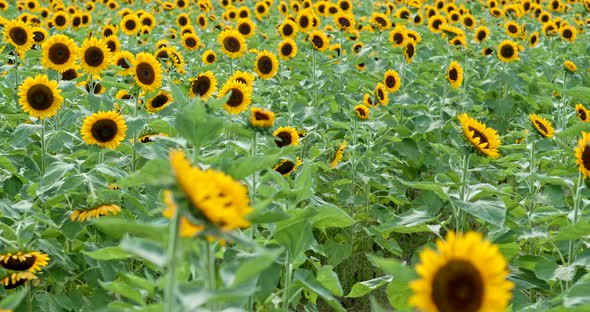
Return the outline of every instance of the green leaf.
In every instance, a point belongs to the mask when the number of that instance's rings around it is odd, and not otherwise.
[[[295,188],[297,192],[297,197],[296,204],[304,200],[308,199],[313,195],[314,189],[314,183],[312,173],[312,167],[310,163],[304,164],[302,169],[295,179]]]
[[[343,291],[337,274],[333,270],[333,266],[327,265],[320,268],[317,273],[316,276],[317,281],[334,295],[339,296],[343,296]]]
[[[393,276],[388,275],[370,280],[355,283],[352,288],[350,292],[346,297],[352,298],[356,298],[361,297],[389,283],[393,280]]]
[[[409,267],[400,263],[400,262],[396,260],[383,258],[371,255],[369,255],[369,260],[374,265],[382,269],[386,273],[394,278],[387,288],[387,296],[391,305],[396,309],[404,311],[409,310],[408,300],[412,294],[412,291],[409,287],[409,283],[417,278],[416,272]]]
[[[431,232],[430,228],[425,224],[436,219],[432,216],[426,210],[422,210],[412,209],[394,217],[389,221],[383,224],[378,227],[378,231],[386,235],[392,232],[405,233],[427,232]]]
[[[282,249],[275,249],[273,250],[265,250],[250,254],[246,255],[240,255],[240,259],[243,259],[244,263],[240,265],[236,273],[232,286],[235,286],[246,281],[256,278],[259,273],[263,271],[271,265],[283,251]]]
[[[286,247],[289,252],[289,256],[293,259],[298,257],[312,245],[314,239],[312,231],[311,218],[317,214],[317,210],[310,208],[302,210],[295,210],[291,211],[292,217],[286,220],[277,223],[274,238],[281,244]]]
[[[112,282],[99,282],[102,287],[107,290],[114,293],[134,301],[139,304],[143,304],[144,300],[140,292],[121,280],[118,279]]]
[[[507,209],[503,201],[498,201],[478,200],[474,202],[467,202],[452,198],[451,202],[453,205],[477,218],[478,218],[489,223],[500,227],[504,225],[506,214]]]
[[[320,297],[329,305],[336,311],[346,312],[338,300],[331,294],[329,290],[324,287],[316,280],[311,272],[304,270],[296,270],[294,274],[294,284],[302,287],[309,291],[314,293]]]
[[[159,267],[164,267],[167,261],[166,253],[163,248],[159,245],[152,241],[140,238],[135,238],[125,237],[119,246],[124,250],[136,256],[144,259],[149,261]]]
[[[567,292],[564,298],[564,304],[566,307],[570,307],[582,305],[586,305],[586,310],[590,304],[590,275],[586,273],[586,275],[575,283]]]
[[[351,226],[355,223],[355,220],[351,217],[343,210],[337,206],[330,204],[326,204],[318,207],[318,214],[312,218],[314,228],[317,228],[324,231],[328,228],[339,228]]]
[[[559,232],[554,235],[550,236],[550,241],[554,241],[573,240],[588,237],[590,232],[590,220],[586,220],[576,224],[563,227]]]
[[[114,239],[117,240],[121,239],[125,234],[147,238],[158,241],[162,241],[166,239],[168,226],[164,224],[159,224],[137,223],[127,220],[115,217],[94,218],[92,221],[101,232]]]
[[[7,309],[9,310],[16,309],[20,304],[25,297],[27,293],[27,288],[22,288],[19,290],[15,291],[1,300],[0,303],[0,309]]]
[[[174,183],[174,179],[171,173],[170,164],[167,159],[154,159],[149,161],[137,171],[118,181],[117,184],[122,187],[131,187],[148,185],[161,186]]]
[[[585,101],[590,101],[590,87],[577,86],[572,88],[565,90],[565,94],[574,98],[578,100]]]
[[[223,128],[224,122],[221,118],[208,114],[207,114],[205,105],[202,103],[196,103],[192,102],[178,110],[174,124],[179,134],[180,134],[190,142],[197,148],[203,146],[208,142],[217,137]]]
[[[76,167],[72,164],[65,163],[60,161],[56,161],[51,164],[47,169],[40,181],[37,188],[36,193],[39,196],[54,188],[57,188],[63,184],[63,180],[62,177],[68,172]]]
[[[92,251],[83,251],[83,253],[92,258],[98,260],[108,260],[125,259],[130,257],[129,253],[118,246],[113,246],[111,247],[106,247],[98,250]]]
[[[448,199],[448,196],[439,183],[423,182],[404,181],[403,179],[397,178],[397,180],[406,186],[411,188],[423,190],[426,190],[434,192],[439,198],[444,200]]]
[[[560,132],[556,133],[557,138],[568,138],[580,136],[580,133],[584,131],[585,132],[590,132],[590,123],[582,122],[578,122]]]

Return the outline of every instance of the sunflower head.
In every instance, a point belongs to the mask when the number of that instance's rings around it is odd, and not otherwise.
[[[325,33],[321,31],[317,30],[313,31],[309,34],[309,41],[311,42],[313,49],[320,51],[322,51],[326,50],[329,46],[329,40]]]
[[[577,116],[581,121],[585,122],[589,122],[590,120],[590,112],[581,104],[577,104],[575,108],[576,108],[576,112]]]
[[[330,168],[332,169],[336,168],[338,164],[339,164],[343,157],[345,148],[348,146],[348,143],[345,139],[338,148],[335,153],[330,163]]]
[[[463,70],[461,66],[458,62],[454,61],[450,64],[450,65],[447,71],[447,79],[453,88],[457,89],[458,88],[462,85],[463,79]]]
[[[376,87],[375,91],[375,95],[380,105],[387,106],[389,103],[389,98],[387,90],[387,88],[383,83],[379,82]]]
[[[126,124],[122,116],[112,111],[110,112],[99,112],[85,118],[81,130],[83,140],[88,144],[96,144],[101,147],[115,149],[125,137],[125,135],[127,128]]]
[[[13,289],[21,286],[25,284],[27,281],[37,279],[36,275],[30,272],[16,272],[9,274],[1,278],[0,277],[0,282],[4,287],[6,289]]]
[[[88,209],[79,209],[74,211],[70,216],[71,221],[83,222],[83,221],[108,215],[117,215],[121,211],[121,207],[117,205],[113,204],[108,204],[104,203],[102,204],[96,205]]]
[[[274,53],[269,52],[265,50],[259,53],[255,61],[255,70],[259,77],[263,79],[270,79],[278,72],[279,66],[277,58]]]
[[[278,48],[279,55],[281,59],[287,60],[293,58],[297,53],[297,46],[294,40],[290,38],[285,38],[284,40],[279,43]]]
[[[252,88],[247,86],[239,81],[232,80],[228,80],[220,91],[217,97],[221,98],[230,93],[231,93],[227,101],[223,106],[224,109],[230,113],[234,114],[238,114],[246,110],[251,101],[252,92]]]
[[[142,52],[137,54],[135,58],[133,66],[133,70],[134,78],[137,84],[146,92],[156,91],[160,87],[162,83],[162,71],[161,66],[155,56],[149,53]]]
[[[531,114],[529,117],[534,127],[537,131],[542,137],[549,138],[553,137],[555,132],[554,129],[551,124],[548,120],[540,116],[535,114]]]
[[[511,62],[519,59],[518,55],[519,51],[518,44],[512,41],[508,40],[503,40],[498,46],[497,51],[497,55],[499,59],[503,62]]]
[[[231,58],[238,58],[242,56],[247,49],[246,41],[241,33],[235,30],[224,30],[218,37],[218,41],[221,46],[222,52]]]
[[[56,81],[50,81],[46,75],[38,75],[35,77],[29,77],[19,86],[19,103],[24,111],[29,113],[32,117],[44,118],[54,116],[63,103],[63,98],[60,94],[61,92]]]
[[[16,51],[22,56],[24,56],[24,53],[30,49],[34,44],[34,38],[31,29],[27,24],[20,20],[9,21],[4,27],[3,38],[4,42],[8,43],[15,47]]]
[[[409,283],[414,294],[409,301],[410,305],[424,311],[438,311],[442,312],[463,311],[485,311],[491,307],[496,311],[505,311],[511,298],[511,290],[515,285],[507,280],[508,274],[506,261],[499,251],[498,247],[483,239],[481,234],[472,232],[466,234],[449,232],[445,242],[439,240],[436,244],[437,250],[425,249],[420,252],[420,262],[415,268],[421,279]]]
[[[284,176],[288,176],[295,171],[300,166],[302,162],[301,159],[297,158],[295,162],[291,161],[292,160],[284,159],[282,160],[272,169],[278,172],[282,175]]]
[[[43,54],[42,63],[44,67],[52,69],[62,73],[67,70],[74,67],[78,56],[78,48],[72,39],[62,34],[56,34],[47,39],[42,46]]]
[[[156,95],[148,101],[146,106],[146,110],[151,113],[164,109],[167,106],[172,102],[172,98],[169,92],[162,90],[160,90],[157,95]]]
[[[104,40],[93,37],[85,40],[82,45],[79,51],[79,55],[80,61],[82,68],[86,73],[94,75],[100,75],[111,63],[112,54]]]
[[[198,96],[202,99],[208,99],[211,95],[213,93],[217,90],[217,81],[215,76],[212,71],[208,71],[200,74],[197,77],[189,79],[190,83],[189,94],[192,97]]]
[[[361,120],[365,120],[369,118],[369,107],[363,104],[361,104],[354,107],[354,111],[357,117]]]
[[[47,266],[49,259],[50,259],[48,255],[41,252],[20,252],[20,251],[14,254],[10,253],[4,254],[0,254],[0,266],[1,266],[8,270],[17,271],[29,271],[33,273],[42,269],[40,268]]]
[[[251,126],[255,128],[266,128],[274,126],[275,114],[271,111],[260,108],[255,107],[251,107],[250,112],[251,110],[250,122]]]
[[[292,145],[298,145],[299,143],[299,137],[298,133],[296,129],[291,127],[280,127],[272,134],[276,137],[275,142],[278,147],[282,147]]]
[[[217,56],[215,52],[211,50],[208,50],[204,52],[202,56],[202,62],[207,65],[215,63],[217,59]]]
[[[384,75],[383,83],[386,87],[387,91],[393,93],[399,90],[401,83],[399,75],[397,71],[393,70],[387,70]]]
[[[495,129],[486,127],[486,125],[479,122],[473,118],[470,117],[465,113],[458,117],[462,127],[464,135],[468,142],[483,155],[494,159],[499,157],[498,149],[501,143],[498,135]]]
[[[228,78],[228,81],[237,81],[244,84],[249,88],[253,88],[255,80],[255,76],[252,74],[248,72],[242,71],[235,71],[233,75]]]
[[[579,171],[582,173],[584,180],[590,176],[590,133],[582,132],[582,138],[580,138],[578,142],[578,146],[575,151],[576,161],[579,167]]]
[[[565,71],[572,74],[576,72],[577,71],[577,67],[576,64],[569,60],[566,60],[563,65],[564,65],[564,69],[567,70]]]

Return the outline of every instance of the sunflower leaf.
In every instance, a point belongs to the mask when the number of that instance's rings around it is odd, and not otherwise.
[[[9,309],[7,310],[15,309],[19,306],[21,302],[25,297],[27,293],[27,288],[21,288],[20,290],[16,291],[4,298],[0,302],[0,309]]]
[[[320,297],[329,305],[336,311],[346,311],[335,297],[315,278],[311,272],[304,270],[296,270],[294,276],[295,284],[300,286],[316,294]]]
[[[173,178],[170,172],[170,165],[168,160],[164,159],[154,159],[149,161],[137,171],[118,181],[117,184],[122,187],[132,187],[144,185],[153,185],[160,186],[173,183]]]
[[[450,199],[451,203],[456,207],[480,219],[489,223],[500,227],[503,226],[505,221],[507,208],[503,201],[498,201],[478,200],[474,202],[468,202],[453,198]]]
[[[110,246],[112,247],[107,247],[93,251],[82,251],[83,253],[92,258],[98,260],[110,260],[125,259],[130,257],[129,253],[118,246]]]
[[[166,255],[165,251],[162,246],[150,240],[139,238],[125,237],[122,241],[120,245],[122,249],[136,256],[144,259],[154,264],[159,267],[164,267],[167,262]]]
[[[578,100],[585,101],[590,101],[590,87],[577,86],[572,88],[565,90],[565,94],[574,98]]]
[[[355,283],[352,288],[350,292],[346,297],[351,298],[358,298],[363,296],[387,284],[393,280],[393,277],[389,275],[384,276],[369,280]]]

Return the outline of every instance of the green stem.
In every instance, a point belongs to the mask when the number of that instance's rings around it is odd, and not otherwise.
[[[467,151],[463,157],[462,168],[462,172],[460,184],[459,194],[461,201],[465,201],[467,181],[468,181],[469,165],[469,161],[470,153]],[[462,214],[460,210],[461,209],[457,209],[455,218],[456,224],[456,231],[461,230],[464,224],[462,224],[464,220],[462,220]]]
[[[170,227],[168,250],[167,254],[168,256],[168,278],[165,292],[166,304],[166,312],[171,312],[175,310],[176,302],[175,294],[176,282],[176,253],[177,253],[179,237],[178,237],[180,218],[180,210],[178,206],[174,213],[172,221]]]
[[[316,56],[316,50],[312,48],[312,78],[313,76],[312,82],[313,80],[312,89],[312,105],[315,109],[316,105],[316,100],[317,94],[316,85],[317,81],[316,72],[316,65],[317,67],[316,61],[317,63]]]
[[[255,205],[255,201],[257,181],[257,171],[254,171],[252,175],[252,184],[250,188],[250,205],[253,206]],[[257,133],[255,130],[254,132],[252,140],[251,155],[254,159],[257,155]],[[248,303],[248,311],[254,311],[254,295],[250,295]],[[255,224],[251,224],[250,234],[250,238],[253,240],[256,236],[256,232],[257,228]]]
[[[283,308],[282,310],[285,312],[289,312],[289,288],[291,287],[292,271],[292,264],[291,264],[288,251],[286,251],[285,274],[284,287],[282,300]]]
[[[206,241],[207,262],[208,282],[209,289],[212,290],[216,289],[216,281],[215,254],[214,247],[213,243]]]
[[[343,37],[343,32],[344,31],[340,30],[339,35],[340,48],[339,57],[339,64],[342,65],[343,59],[343,50],[344,46]],[[339,75],[340,75],[339,79],[340,85],[340,91],[342,94],[344,87],[344,76],[341,70]],[[339,107],[341,108],[340,104]]]
[[[578,216],[580,208],[581,198],[581,190],[583,185],[583,181],[581,172],[579,172],[577,181],[576,182],[575,188],[573,196],[574,208],[574,213],[572,221],[572,225],[575,225],[578,221]],[[568,254],[569,266],[573,263],[576,257],[575,248],[576,240],[569,241],[569,247]]]
[[[560,112],[561,112],[559,116],[559,128],[564,129],[566,125],[565,124],[565,114],[566,116],[565,107],[566,103],[565,98],[566,80],[567,76],[567,72],[564,72],[564,75],[562,83],[562,88],[560,106]]]
[[[134,141],[133,139],[132,150],[132,161],[131,165],[132,169],[132,172],[135,172],[136,168],[137,148],[137,143],[138,139],[137,130],[135,130],[133,135]],[[134,109],[134,117],[137,117],[138,112],[139,100],[139,94],[137,94],[135,100],[136,98]]]
[[[41,156],[41,172],[43,176],[45,172],[45,162],[46,147],[45,136],[45,118],[42,118],[41,121],[41,147],[42,151]]]
[[[32,312],[33,311],[32,306],[32,286],[30,282],[29,285],[27,287],[27,310],[28,312]]]
[[[381,50],[381,31],[378,31],[377,42],[377,56],[378,60],[380,60]]]
[[[439,104],[439,120],[441,124],[440,126],[440,130],[438,134],[438,142],[441,142],[442,138],[442,133],[444,129],[444,108],[448,92],[448,84],[446,81],[444,84],[443,90],[443,94],[441,100]]]

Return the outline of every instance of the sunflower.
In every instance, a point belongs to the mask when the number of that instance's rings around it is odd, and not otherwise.
[[[406,60],[406,63],[411,63],[416,53],[416,48],[413,40],[408,40],[405,46],[404,47],[404,56]]]
[[[255,62],[255,70],[258,76],[263,79],[269,79],[273,77],[278,72],[279,66],[277,58],[274,53],[266,51],[259,52]]]
[[[24,56],[24,53],[30,49],[34,44],[34,38],[30,27],[22,21],[18,20],[14,20],[7,23],[4,27],[3,38],[4,42],[8,43],[14,46],[19,55]]]
[[[298,145],[299,143],[299,137],[298,133],[296,129],[291,127],[279,127],[273,134],[273,135],[278,138],[274,140],[277,146],[283,148],[281,147],[292,145]]]
[[[164,133],[148,133],[146,134],[142,134],[142,135],[138,137],[138,142],[145,143],[154,142],[156,138],[167,137],[168,135]],[[130,142],[133,143],[134,139],[130,139]]]
[[[384,78],[383,83],[385,86],[388,92],[394,93],[394,92],[398,91],[401,85],[401,81],[398,72],[394,70],[387,70],[384,75]]]
[[[73,68],[68,69],[61,73],[61,80],[68,81],[76,79],[79,75],[78,70],[79,67],[77,66],[71,67]]]
[[[189,95],[192,97],[198,96],[202,99],[208,99],[217,89],[217,81],[215,76],[212,71],[208,71],[200,74],[197,77],[189,79],[190,83],[189,91]]]
[[[103,26],[102,30],[101,31],[103,37],[116,36],[118,28],[114,25],[106,24],[108,25]]]
[[[293,172],[300,166],[302,162],[301,159],[297,158],[295,162],[285,159],[282,160],[272,169],[278,172],[282,175],[284,176],[288,176]]]
[[[157,95],[156,95],[147,102],[146,109],[149,112],[155,112],[161,110],[171,103],[172,102],[172,98],[169,92],[162,90],[160,90]]]
[[[387,93],[387,88],[383,83],[379,82],[376,87],[375,89],[375,93],[377,100],[381,105],[386,106],[387,106],[389,102],[388,91]]]
[[[224,30],[218,37],[218,41],[221,46],[222,52],[231,58],[240,58],[247,49],[246,41],[242,35],[238,31],[234,30]]]
[[[84,41],[79,51],[79,56],[82,69],[87,73],[93,75],[100,75],[111,63],[112,55],[105,41],[97,39],[94,37],[84,40]]]
[[[112,59],[112,65],[120,67],[123,70],[119,71],[119,75],[127,76],[128,75],[133,75],[133,70],[132,65],[134,62],[134,56],[128,51],[120,51],[115,53]]]
[[[344,150],[348,145],[348,141],[344,140],[339,147],[335,153],[330,164],[330,168],[333,169],[339,164],[343,156]]]
[[[368,107],[377,107],[378,105],[378,104],[374,102],[370,94],[369,93],[365,93],[363,96],[363,104]]]
[[[39,27],[35,27],[31,29],[32,34],[35,44],[41,44],[47,39],[48,35],[47,29],[46,31],[45,28]]]
[[[249,205],[248,192],[246,187],[223,173],[211,169],[204,171],[197,167],[193,167],[187,159],[183,151],[170,151],[170,161],[176,180],[183,192],[190,201],[192,208],[191,213],[205,219],[226,231],[249,226],[250,222],[244,218],[253,210]]]
[[[309,34],[309,41],[311,42],[312,46],[315,50],[322,51],[326,50],[329,46],[329,40],[327,36],[322,31],[317,30],[313,31]]]
[[[363,104],[361,104],[354,107],[354,111],[357,117],[362,120],[365,120],[369,118],[369,107]]]
[[[85,118],[81,130],[83,140],[88,144],[96,144],[101,147],[115,149],[125,137],[125,133],[127,128],[123,117],[115,112],[103,112],[101,111]]]
[[[475,31],[474,40],[479,43],[489,38],[490,33],[489,29],[485,26],[479,26]]]
[[[576,39],[577,35],[577,31],[575,27],[571,26],[565,26],[560,29],[560,35],[563,40],[568,41],[571,43],[574,43]]]
[[[132,98],[131,94],[126,90],[120,90],[116,93],[115,98],[117,99],[124,100],[128,100]]]
[[[69,23],[69,17],[67,13],[63,11],[58,11],[53,14],[52,22],[58,30],[62,30],[66,29]]]
[[[201,44],[200,39],[196,34],[192,33],[186,33],[181,36],[182,44],[185,49],[189,51],[191,51],[195,50],[199,48]]]
[[[553,137],[555,132],[551,124],[547,119],[543,118],[538,115],[534,114],[532,114],[529,116],[532,123],[535,128],[540,135],[546,138],[550,138]]]
[[[8,253],[4,255],[0,254],[0,266],[1,266],[8,270],[19,271],[29,271],[33,273],[36,271],[40,271],[42,267],[46,267],[50,259],[47,254],[39,252],[18,252],[15,254]]]
[[[442,16],[440,15],[437,15],[430,17],[428,21],[428,26],[429,30],[433,33],[440,33],[441,31],[440,27],[444,24],[446,23],[446,19]]]
[[[136,14],[131,13],[126,15],[121,19],[120,23],[120,27],[125,34],[129,36],[137,35],[136,34],[140,28],[141,23],[139,19]]]
[[[37,279],[36,275],[30,272],[15,272],[13,273],[8,275],[0,279],[0,283],[3,284],[5,289],[13,289],[18,287],[24,285],[27,281]]]
[[[576,64],[569,60],[566,60],[563,64],[566,71],[570,73],[575,73],[577,71],[577,67]]]
[[[149,92],[157,90],[161,86],[162,82],[162,72],[160,64],[156,58],[156,57],[149,53],[142,52],[137,54],[134,61],[133,68],[134,78],[137,83],[145,92]]]
[[[287,19],[279,26],[278,30],[280,35],[284,38],[294,38],[298,32],[298,28],[297,24],[293,21],[289,19]]]
[[[535,47],[539,42],[539,34],[536,30],[535,32],[533,32],[529,38],[529,44],[531,47]]]
[[[581,121],[585,122],[589,122],[590,120],[590,112],[581,104],[577,104],[575,108],[576,108],[576,112],[577,116]]]
[[[78,56],[78,48],[73,39],[61,34],[57,34],[52,36],[44,42],[42,46],[43,52],[42,64],[46,68],[52,69],[59,72],[63,72],[74,67],[76,61]]]
[[[252,37],[255,33],[256,26],[255,25],[249,18],[239,18],[236,25],[236,30],[246,38],[248,38]]]
[[[576,162],[579,166],[579,170],[582,174],[585,180],[590,174],[590,146],[588,145],[590,142],[590,133],[582,132],[582,138],[578,142],[578,146],[575,151],[576,158]]]
[[[389,29],[390,28],[392,24],[389,18],[386,14],[378,12],[373,12],[370,18],[369,22],[380,31],[382,32]]]
[[[484,155],[494,159],[499,157],[498,149],[501,143],[498,135],[495,129],[486,127],[486,125],[479,122],[473,118],[469,117],[466,113],[464,113],[457,117],[460,121],[466,139],[480,152]]]
[[[24,112],[28,112],[31,116],[41,118],[41,119],[55,115],[63,102],[63,98],[60,94],[61,92],[56,81],[50,81],[46,75],[38,75],[35,77],[28,77],[19,87],[19,102]]]
[[[298,29],[302,31],[303,32],[307,32],[312,29],[313,25],[312,24],[313,16],[313,12],[310,10],[304,10],[299,13],[297,17],[297,21]]]
[[[287,60],[293,58],[297,53],[297,46],[294,40],[290,38],[286,38],[280,42],[278,46],[279,57],[282,59]]]
[[[398,26],[391,30],[389,34],[389,40],[391,44],[395,47],[403,47],[406,39],[406,32],[404,27]]]
[[[453,88],[457,89],[458,88],[462,85],[463,79],[463,70],[461,66],[458,62],[454,61],[453,61],[448,68],[446,77],[449,82]]]
[[[69,220],[74,221],[82,222],[90,219],[108,215],[117,215],[121,211],[121,207],[117,205],[113,204],[101,204],[89,209],[81,209],[75,210],[71,215]]]
[[[231,94],[228,100],[223,106],[224,109],[230,113],[234,114],[238,114],[246,110],[248,106],[251,102],[252,88],[247,86],[239,81],[232,80],[228,80],[224,85],[220,91],[218,95],[219,99],[223,97],[227,94],[231,92]]]
[[[206,29],[208,26],[208,21],[205,15],[203,14],[199,14],[197,17],[197,23],[201,29]]]
[[[519,52],[518,45],[518,44],[512,41],[508,40],[504,40],[498,45],[497,54],[499,59],[503,62],[509,62],[514,61],[519,59],[518,52]]]
[[[409,300],[409,304],[425,312],[476,311],[482,312],[495,311],[505,311],[511,298],[511,290],[515,285],[507,280],[508,274],[506,261],[499,251],[498,247],[483,239],[481,233],[471,232],[466,234],[449,232],[444,242],[440,240],[436,241],[437,250],[425,249],[420,252],[420,263],[415,267],[420,279],[411,282],[410,286],[414,294]]]
[[[253,88],[255,79],[255,77],[253,74],[243,71],[235,71],[233,75],[228,78],[228,81],[236,81],[240,82],[244,84],[249,88]]]
[[[206,50],[202,55],[202,61],[205,65],[209,65],[215,63],[217,59],[217,56],[215,52],[211,50]]]
[[[355,18],[353,14],[344,12],[345,11],[342,11],[333,16],[334,22],[337,28],[341,31],[348,31],[354,28],[356,21],[355,23]]]
[[[521,30],[520,26],[515,22],[513,21],[509,21],[504,24],[504,26],[505,30],[508,35],[514,38],[516,38],[520,36]]]
[[[181,214],[179,222],[179,236],[181,237],[188,238],[193,237],[204,230],[204,225],[196,225],[190,222],[190,220],[185,216]],[[163,194],[164,198],[164,202],[166,209],[162,212],[163,216],[169,219],[172,219],[178,208],[176,203],[173,198],[172,191],[168,190],[164,190]]]
[[[251,112],[250,121],[251,126],[255,128],[265,128],[272,127],[274,123],[275,118],[275,114],[271,111],[260,108],[255,107],[251,107],[250,112]]]

